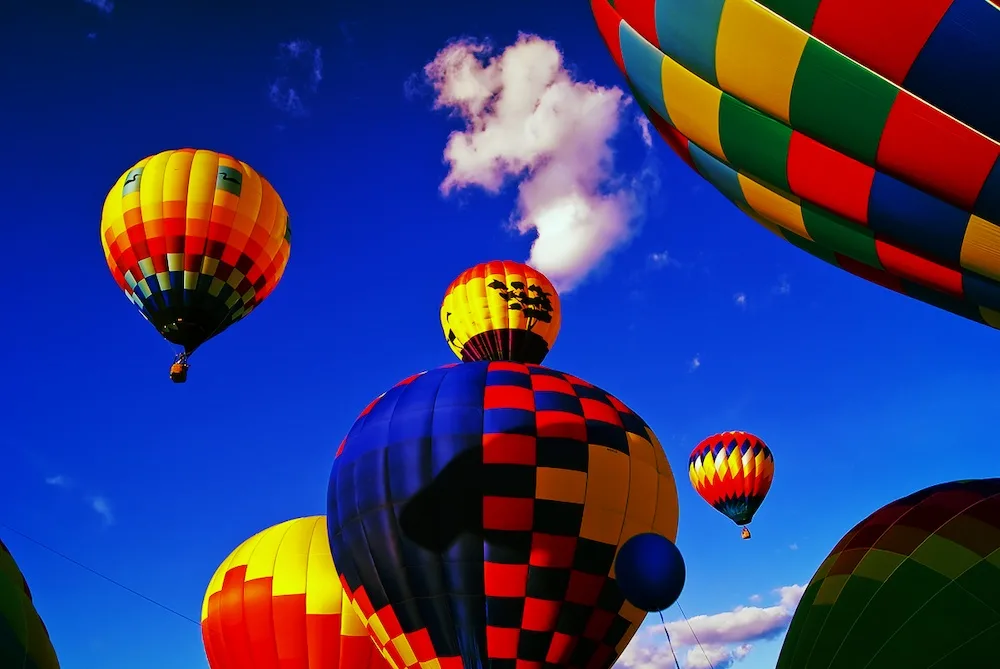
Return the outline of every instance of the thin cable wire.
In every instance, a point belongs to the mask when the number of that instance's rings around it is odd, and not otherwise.
[[[709,665],[710,669],[714,669],[714,666],[707,652],[702,645],[688,619],[678,600],[676,604],[681,614],[689,628],[694,639],[704,655]]]
[[[664,631],[675,663],[676,669],[681,669],[678,658],[671,639],[662,611],[660,611],[659,614]]]
[[[174,615],[200,627],[202,625],[197,621],[109,577],[85,565],[39,541],[5,524],[0,523],[0,527],[12,533],[17,535],[51,553],[84,570]]]

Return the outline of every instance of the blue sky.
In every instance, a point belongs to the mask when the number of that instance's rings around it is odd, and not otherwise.
[[[0,183],[5,205],[4,415],[0,444],[0,522],[196,620],[205,588],[218,563],[244,538],[279,521],[322,512],[335,447],[367,402],[406,375],[452,361],[436,318],[446,284],[467,266],[493,258],[529,259],[535,232],[520,235],[509,226],[545,206],[545,188],[527,189],[531,211],[517,210],[517,177],[492,194],[475,185],[441,193],[449,133],[465,129],[463,118],[434,107],[437,92],[420,73],[453,38],[489,39],[497,56],[523,32],[556,42],[572,81],[595,82],[595,92],[625,84],[601,42],[588,10],[522,0],[489,4],[440,0],[432,13],[420,4],[377,0],[334,11],[298,0],[222,8],[213,3],[90,3],[62,0],[57,9],[34,3],[5,5],[0,49],[5,137]],[[541,223],[552,244],[534,256],[577,285],[563,295],[564,329],[547,363],[601,385],[638,411],[661,437],[680,485],[682,548],[690,578],[680,604],[697,625],[722,668],[738,654],[737,669],[772,668],[795,590],[777,590],[805,582],[842,533],[881,504],[935,482],[986,475],[979,451],[994,423],[990,390],[1000,372],[995,332],[843,274],[781,241],[738,212],[655,139],[647,148],[632,105],[621,106],[608,140],[615,160],[593,187],[631,202],[620,229],[595,231],[596,245],[566,261],[551,225]],[[97,230],[104,195],[120,174],[142,156],[181,146],[217,149],[244,159],[269,178],[284,198],[296,230],[290,265],[280,286],[257,313],[198,351],[187,386],[175,387],[165,379],[171,353],[117,289],[103,260]],[[198,627],[0,528],[0,534],[22,566],[65,669],[99,669],[110,665],[165,669],[206,668]],[[747,429],[766,439],[776,456],[776,482],[746,541],[689,488],[684,463],[702,437],[726,429]],[[643,631],[635,645],[662,651],[662,631]],[[297,60],[281,44],[310,43]],[[289,89],[302,106],[288,109]],[[314,77],[319,48],[323,75]]]

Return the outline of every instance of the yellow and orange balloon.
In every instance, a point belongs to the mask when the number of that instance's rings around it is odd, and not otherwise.
[[[205,150],[183,149],[166,151],[140,160],[121,175],[106,197],[99,230],[107,265],[122,291],[166,340],[183,348],[185,356],[253,311],[279,284],[289,260],[291,237],[288,213],[275,188],[248,165],[226,154]]]
[[[550,350],[558,334],[561,322],[559,297],[551,282],[541,273],[525,264],[512,261],[492,261],[479,264],[463,272],[448,287],[440,311],[441,324],[449,346],[461,361],[507,361],[540,364]]]
[[[325,516],[313,516],[283,522],[259,533],[240,544],[218,568],[211,580],[204,599],[201,618],[203,641],[211,669],[392,669],[370,638],[366,629],[343,590],[331,556]]]

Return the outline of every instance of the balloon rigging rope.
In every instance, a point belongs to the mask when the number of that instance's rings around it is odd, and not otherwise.
[[[707,652],[700,641],[678,600],[676,604],[690,631],[699,648],[703,653],[710,668],[711,669],[715,669],[713,664]],[[662,612],[661,614],[661,621],[662,619]]]
[[[53,548],[5,524],[0,524],[3,529],[15,534],[66,561],[148,602],[160,608],[200,627],[202,625],[197,621],[127,586],[75,560]]]
[[[676,651],[674,648],[662,611],[660,611],[659,614],[661,621],[667,640],[671,653],[675,663],[676,669],[681,669],[677,655]]]

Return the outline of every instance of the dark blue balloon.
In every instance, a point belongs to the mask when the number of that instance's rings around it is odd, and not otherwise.
[[[637,608],[649,612],[664,611],[677,601],[685,585],[686,569],[682,555],[674,543],[662,535],[651,533],[642,533],[627,540],[618,553],[615,564],[615,572],[618,585],[626,599]]]

